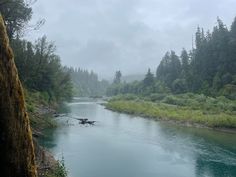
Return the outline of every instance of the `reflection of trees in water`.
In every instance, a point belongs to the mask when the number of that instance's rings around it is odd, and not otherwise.
[[[235,177],[236,175],[236,166],[222,163],[220,162],[215,161],[211,161],[207,159],[205,159],[202,155],[198,155],[196,158],[196,162],[195,169],[196,177],[205,177],[203,176],[212,177]]]

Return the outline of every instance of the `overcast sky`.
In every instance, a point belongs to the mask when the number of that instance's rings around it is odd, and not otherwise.
[[[34,24],[38,19],[45,18],[47,23],[38,31],[34,31],[29,34],[31,41],[45,34],[49,40],[54,41],[57,47],[57,53],[61,56],[62,64],[69,66],[78,67],[90,70],[94,70],[100,77],[104,78],[113,77],[115,70],[121,70],[124,75],[140,73],[145,73],[149,67],[154,71],[156,68],[165,52],[169,50],[175,50],[178,54],[183,47],[189,50],[192,44],[192,36],[195,32],[198,25],[207,29],[211,29],[216,23],[216,19],[218,15],[229,27],[236,14],[236,0],[40,0],[33,5],[34,15],[31,23]]]

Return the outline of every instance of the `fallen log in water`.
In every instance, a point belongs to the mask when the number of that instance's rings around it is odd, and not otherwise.
[[[77,119],[81,122],[79,123],[85,125],[85,124],[94,125],[94,123],[97,121],[90,121],[87,119]]]
[[[66,117],[80,121],[79,124],[86,125],[84,124],[94,125],[96,121],[89,121],[88,118],[86,118],[78,117],[80,118],[71,116],[64,114],[58,114],[54,117],[61,117],[66,116]]]

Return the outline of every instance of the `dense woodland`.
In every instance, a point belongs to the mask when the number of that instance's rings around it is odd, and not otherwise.
[[[12,48],[14,52],[16,65],[19,73],[20,78],[25,89],[31,92],[36,92],[40,93],[41,97],[49,102],[60,102],[70,100],[73,95],[80,96],[100,96],[105,95],[106,89],[108,86],[108,82],[104,80],[100,81],[95,73],[86,71],[86,70],[63,67],[60,62],[60,58],[56,53],[56,47],[53,42],[48,41],[46,35],[38,39],[33,43],[24,39],[23,37],[25,32],[37,29],[43,24],[44,20],[40,20],[35,24],[31,26],[28,23],[32,16],[32,10],[31,6],[34,1],[14,0],[0,2],[0,11],[4,17]]]
[[[69,73],[65,71],[65,68],[61,65],[59,56],[54,53],[56,48],[53,43],[47,41],[45,36],[36,41],[34,44],[28,41],[22,40],[18,38],[12,40],[12,44],[15,56],[15,60],[18,70],[20,78],[23,84],[28,90],[33,91],[40,91],[49,102],[54,101],[58,102],[65,101],[70,99],[72,95],[72,84]]]
[[[191,50],[189,52],[183,49],[179,57],[174,51],[167,52],[162,59],[156,71],[155,76],[149,69],[143,81],[139,82],[138,81],[131,83],[124,83],[120,82],[121,72],[116,72],[115,78],[113,84],[108,88],[107,93],[109,95],[113,95],[130,93],[142,95],[150,95],[153,93],[172,93],[176,94],[190,92],[204,94],[210,96],[216,96],[223,95],[231,99],[236,99],[236,25],[236,17],[229,30],[226,26],[219,18],[217,20],[218,24],[214,27],[212,32],[208,31],[206,32],[198,26],[195,36],[195,47]]]
[[[43,20],[38,21],[38,23],[32,26],[28,25],[33,13],[31,6],[35,1],[13,0],[9,0],[0,2],[0,11],[5,21],[10,42],[13,49],[15,61],[18,71],[19,76],[24,88],[31,92],[39,92],[46,101],[51,102],[59,102],[63,101],[68,100],[72,97],[72,84],[69,73],[65,71],[64,67],[60,64],[60,58],[55,52],[57,47],[51,42],[49,42],[45,36],[37,40],[33,43],[24,39],[23,40],[24,33],[30,30],[34,30],[40,27],[43,22]]]
[[[66,70],[69,72],[74,86],[73,89],[73,94],[76,96],[91,96],[93,97],[102,96],[106,94],[106,89],[107,89],[109,85],[108,81],[104,80],[99,81],[97,74],[96,74],[92,71],[90,72],[86,70],[83,70],[79,68],[67,68]]]

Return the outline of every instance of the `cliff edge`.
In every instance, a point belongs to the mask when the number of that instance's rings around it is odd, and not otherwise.
[[[32,138],[32,133],[30,128],[29,119],[27,114],[25,105],[25,101],[21,84],[14,61],[14,56],[11,47],[10,47],[5,25],[3,20],[0,15],[0,154],[1,176],[6,177],[37,177],[35,161],[34,148]]]

